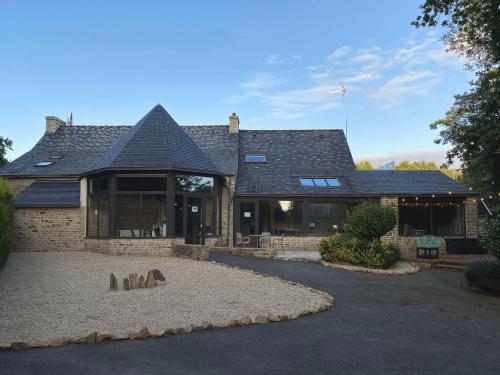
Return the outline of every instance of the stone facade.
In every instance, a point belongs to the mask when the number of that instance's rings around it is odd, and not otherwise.
[[[83,211],[79,208],[17,208],[14,212],[14,216],[12,232],[13,244],[13,251],[68,251],[83,250]]]
[[[35,181],[34,179],[24,178],[9,178],[8,177],[7,182],[12,189],[16,194],[19,193],[29,186]]]
[[[477,199],[472,197],[465,198],[465,220],[466,238],[478,238],[478,208]]]
[[[232,241],[233,237],[233,195],[235,188],[235,176],[226,176],[226,186],[222,188],[220,211],[221,219],[219,222],[221,223],[220,234],[221,234],[220,241],[216,246],[229,246]]]

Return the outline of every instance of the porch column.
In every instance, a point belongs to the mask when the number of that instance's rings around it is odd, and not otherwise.
[[[478,238],[478,208],[477,199],[473,197],[467,197],[464,202],[465,206],[465,232],[467,238]]]

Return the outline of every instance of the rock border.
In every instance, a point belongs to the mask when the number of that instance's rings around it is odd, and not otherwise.
[[[418,272],[420,268],[417,264],[410,262],[397,262],[395,266],[400,265],[410,266],[410,268],[404,269],[393,268],[387,269],[380,269],[363,267],[359,266],[321,261],[321,265],[330,268],[340,269],[350,271],[370,273],[388,275],[397,275],[397,276],[414,274]]]
[[[323,297],[324,302],[310,309],[306,309],[294,314],[286,314],[278,315],[273,313],[245,316],[237,320],[228,320],[220,322],[211,322],[205,321],[187,326],[179,327],[169,327],[158,329],[150,329],[145,325],[139,330],[128,330],[128,333],[113,333],[108,331],[96,332],[92,332],[84,336],[55,338],[50,340],[38,340],[6,342],[0,342],[0,351],[5,350],[25,350],[33,348],[60,347],[70,345],[77,345],[92,344],[105,341],[138,340],[188,333],[205,330],[233,328],[239,326],[246,326],[252,324],[265,324],[273,322],[292,320],[307,315],[318,313],[332,308],[334,304],[334,298],[329,294],[297,282],[285,280],[278,277],[266,274],[256,271],[213,261],[211,261],[212,264],[251,273],[283,282],[283,283],[304,288]]]

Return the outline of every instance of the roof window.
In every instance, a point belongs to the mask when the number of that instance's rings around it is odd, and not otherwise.
[[[41,162],[37,162],[37,163],[33,165],[36,167],[45,167],[49,166],[53,164],[53,161],[42,161]]]
[[[246,155],[245,156],[245,162],[254,163],[262,163],[267,162],[267,160],[266,155],[258,154],[248,154]]]
[[[300,178],[301,185],[304,186],[329,187],[337,187],[341,186],[340,182],[337,178],[333,178],[329,177],[330,178]]]

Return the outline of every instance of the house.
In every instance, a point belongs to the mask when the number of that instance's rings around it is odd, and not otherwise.
[[[14,246],[17,251],[93,250],[111,254],[169,254],[176,245],[183,243],[233,246],[237,232],[247,235],[269,232],[274,236],[283,236],[286,249],[314,249],[326,235],[342,230],[347,208],[367,200],[391,206],[398,212],[398,225],[384,238],[400,246],[404,257],[415,258],[415,235],[434,234],[448,238],[478,238],[478,207],[475,193],[438,171],[356,170],[343,130],[239,130],[239,117],[233,113],[229,118],[229,125],[179,126],[161,105],[157,105],[134,126],[96,126],[68,124],[56,117],[46,116],[46,132],[33,149],[0,169],[0,176],[5,177],[17,193],[14,226]]]

